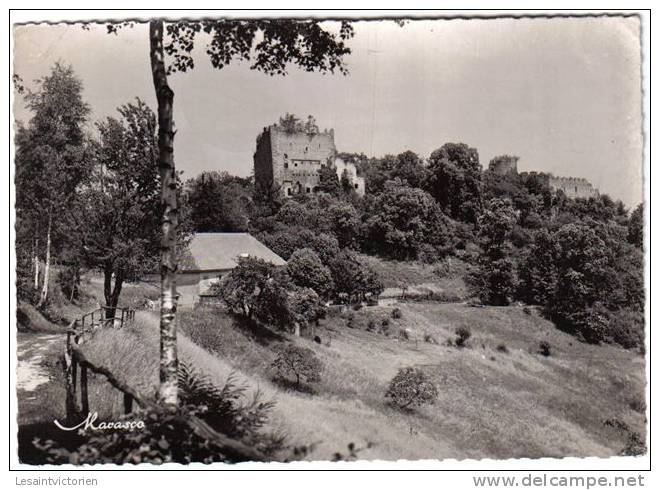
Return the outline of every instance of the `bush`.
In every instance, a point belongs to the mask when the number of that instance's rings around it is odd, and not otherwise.
[[[312,350],[308,348],[297,346],[293,344],[287,344],[286,346],[280,347],[277,351],[278,354],[272,365],[277,371],[279,375],[282,379],[287,379],[294,378],[296,389],[300,389],[300,381],[302,380],[308,383],[317,382],[321,380],[321,373],[323,369],[323,365]]]
[[[427,333],[427,334],[424,335],[424,342],[435,345],[438,345],[439,343],[437,339],[432,335]]]
[[[471,336],[470,330],[466,327],[458,327],[455,332],[456,333],[455,346],[461,348],[466,347],[468,341]]]
[[[391,400],[391,403],[401,409],[407,409],[416,406],[420,406],[424,404],[433,404],[438,396],[438,391],[435,385],[420,369],[408,367],[399,370],[396,376],[392,379],[386,392],[385,397]]]
[[[391,317],[394,319],[401,319],[402,317],[402,313],[400,309],[401,308],[394,308],[391,313]]]
[[[506,345],[502,343],[496,347],[496,349],[497,351],[503,353],[508,353],[509,351]]]
[[[551,354],[551,345],[546,341],[541,341],[539,344],[538,353],[548,358]]]

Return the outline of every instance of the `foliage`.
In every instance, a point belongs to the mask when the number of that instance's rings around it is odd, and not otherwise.
[[[142,420],[145,427],[137,430],[97,431],[86,434],[86,441],[73,452],[59,446],[54,441],[38,442],[37,447],[46,453],[50,463],[91,464],[133,464],[146,463],[159,464],[172,462],[181,464],[223,462],[236,462],[250,460],[249,455],[228,447],[220,447],[191,430],[189,422],[192,417],[197,417],[205,421],[214,430],[272,457],[283,448],[284,437],[263,431],[275,402],[263,401],[259,392],[250,400],[246,400],[245,387],[237,385],[234,377],[230,376],[222,388],[215,387],[209,379],[184,363],[180,363],[178,382],[181,395],[180,405],[173,411],[159,405],[120,417],[120,421]]]
[[[217,293],[233,312],[237,313],[249,320],[257,320],[265,324],[288,331],[307,326],[325,316],[325,308],[319,296],[313,289],[296,286],[286,272],[261,259],[250,257],[240,257],[237,266],[218,284],[212,286],[212,290]]]
[[[553,237],[545,228],[536,232],[532,242],[518,268],[519,282],[517,296],[527,303],[542,305],[546,304],[554,293],[556,287],[557,275],[555,263],[558,252],[557,244]]]
[[[368,296],[377,296],[381,294],[384,288],[377,274],[366,264],[362,262],[354,252],[344,249],[335,256],[330,262],[329,266],[335,286],[335,296],[340,299],[343,298],[350,302],[364,300]]]
[[[457,328],[455,332],[456,336],[454,343],[456,347],[462,348],[467,346],[468,341],[471,336],[471,331],[466,327],[462,326]]]
[[[157,162],[156,117],[145,103],[138,99],[134,102],[118,107],[119,118],[110,117],[97,124],[99,141],[94,143],[95,163],[90,184],[79,191],[65,216],[71,238],[76,248],[76,256],[82,259],[86,267],[100,270],[104,275],[104,296],[107,305],[117,306],[124,281],[136,281],[144,274],[156,270],[159,258],[161,229],[160,214],[160,182]],[[187,239],[187,229],[182,212],[179,230],[179,241],[182,246]]]
[[[358,165],[358,169],[362,169],[365,177],[365,182],[366,192],[370,194],[375,195],[382,193],[386,182],[390,180],[398,179],[412,187],[422,187],[427,175],[427,170],[419,156],[411,151],[406,151],[396,156],[392,155],[386,155],[381,158],[376,158],[368,159],[363,155],[346,155],[346,161],[352,161]]]
[[[644,234],[644,206],[641,202],[631,213],[628,225],[628,241],[639,248],[643,248]]]
[[[19,298],[37,298],[32,290],[41,286],[32,282],[34,263],[41,258],[49,262],[56,262],[69,246],[67,226],[61,220],[63,210],[67,207],[72,196],[80,185],[89,178],[90,162],[84,128],[90,109],[82,97],[82,84],[70,66],[54,63],[48,75],[36,81],[36,90],[25,89],[24,94],[25,102],[32,116],[27,125],[18,121],[15,139],[16,151],[15,158],[16,216],[17,282]],[[43,276],[44,287],[41,299],[42,304],[48,297],[48,280]]]
[[[447,143],[440,148],[434,151],[429,158],[428,177],[424,186],[437,201],[444,212],[454,219],[470,223],[476,223],[481,207],[481,167],[477,150],[462,143]]]
[[[185,185],[185,204],[190,208],[189,212],[195,232],[242,232],[247,231],[249,219],[253,207],[252,198],[253,189],[251,179],[232,176],[226,172],[206,171],[194,178],[188,180]]]
[[[446,254],[451,247],[452,233],[451,224],[432,197],[423,190],[410,187],[398,179],[385,183],[383,192],[375,197],[369,209],[369,217],[365,223],[365,245],[377,253],[397,259],[412,259],[417,258],[423,245],[431,246],[441,254]]]
[[[510,251],[510,244],[509,240],[515,223],[515,213],[510,201],[501,199],[492,199],[487,204],[478,221],[479,235],[482,251],[478,259],[477,266],[469,275],[468,280],[473,293],[484,303],[495,305],[508,305],[515,290],[516,281],[514,265],[509,257]]]
[[[267,282],[272,281],[275,276],[276,270],[274,265],[262,259],[250,257],[239,257],[237,266],[219,283],[212,286],[212,290],[218,294],[231,310],[251,319],[260,305],[260,296],[265,290]]]
[[[321,374],[323,370],[323,364],[311,349],[289,343],[277,349],[277,357],[273,362],[273,366],[277,371],[279,376],[285,379],[294,378],[296,387],[299,388],[301,380],[307,383],[317,382],[321,380]]]
[[[312,288],[321,298],[328,298],[332,292],[334,287],[330,270],[321,261],[318,255],[312,249],[304,248],[295,251],[287,262],[287,272],[293,283],[301,287]]]
[[[307,228],[297,227],[293,227],[285,229],[277,229],[273,231],[260,232],[257,236],[258,239],[281,257],[288,260],[297,249],[308,248],[316,252],[323,264],[327,265],[332,261],[339,251],[339,246],[336,238],[330,234],[324,233],[315,233]]]
[[[334,168],[329,166],[323,166],[318,170],[319,177],[318,190],[336,197],[342,195],[342,189],[339,178]]]
[[[551,354],[551,345],[546,341],[541,341],[539,344],[538,353],[548,358]]]
[[[407,409],[411,407],[434,403],[438,396],[438,391],[434,383],[428,378],[424,372],[417,368],[408,367],[399,370],[397,374],[391,381],[385,395],[396,406],[402,409]]]

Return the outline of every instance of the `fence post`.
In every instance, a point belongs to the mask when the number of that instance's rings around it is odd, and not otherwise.
[[[82,414],[85,418],[89,413],[88,384],[87,373],[87,365],[83,363],[81,366],[80,389],[81,393],[81,402]]]
[[[129,394],[124,392],[123,396],[124,414],[130,414],[132,411],[133,401],[133,397]]]
[[[71,343],[72,339],[72,332],[67,330],[67,342],[65,355],[66,371],[66,396],[65,403],[66,419],[68,424],[72,423],[75,416],[76,407],[75,404],[75,377],[73,373],[74,363],[72,347]]]

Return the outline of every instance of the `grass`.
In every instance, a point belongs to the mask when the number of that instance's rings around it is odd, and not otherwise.
[[[536,314],[528,315],[518,307],[472,308],[461,304],[401,303],[402,319],[390,320],[393,327],[410,329],[411,341],[404,341],[360,328],[349,329],[342,314],[326,319],[314,333],[323,339],[321,345],[305,338],[297,339],[262,328],[256,330],[213,308],[180,312],[179,356],[221,384],[233,370],[253,390],[260,389],[268,399],[278,402],[271,421],[273,429],[287,433],[289,445],[318,443],[308,459],[328,459],[352,442],[359,447],[371,446],[359,454],[364,459],[492,458],[590,456],[605,457],[618,454],[629,444],[630,432],[645,434],[645,415],[641,411],[645,383],[643,358],[621,348],[581,344]],[[158,340],[157,319],[152,313],[141,313],[133,329],[101,331],[85,348],[90,358],[107,364],[113,371],[122,372],[126,381],[148,395],[156,391],[158,367]],[[325,366],[321,382],[312,385],[311,394],[276,384],[271,366],[275,346],[288,340],[313,349]],[[388,383],[400,367],[419,366],[437,385],[440,395],[436,404],[406,414],[388,405],[384,397]],[[472,333],[468,348],[460,349],[444,346],[459,327],[468,327]],[[373,307],[354,312],[356,316],[391,317],[391,307]],[[552,357],[544,357],[536,353],[541,340],[552,345]],[[618,420],[630,430],[622,432],[606,420]],[[425,335],[432,335],[440,345],[423,342]],[[106,404],[101,396],[90,403]]]
[[[406,297],[410,299],[423,299],[431,295],[435,299],[450,302],[462,301],[468,298],[469,294],[464,278],[468,265],[459,259],[455,258],[448,258],[433,264],[427,264],[419,262],[408,262],[389,260],[378,257],[366,255],[361,255],[361,259],[377,272],[385,288],[382,297],[398,297],[402,295],[402,286],[406,286]]]

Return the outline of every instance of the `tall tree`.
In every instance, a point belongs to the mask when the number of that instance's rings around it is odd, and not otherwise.
[[[67,216],[69,220],[68,227],[74,238],[73,242],[79,246],[79,253],[88,267],[100,270],[104,276],[104,295],[106,305],[113,309],[106,310],[106,318],[113,318],[124,282],[138,279],[142,274],[155,270],[158,261],[160,230],[160,218],[152,211],[160,207],[160,185],[157,165],[156,116],[145,103],[138,99],[134,102],[118,108],[119,118],[110,117],[97,124],[99,139],[94,145],[95,164],[90,184],[80,191]]]
[[[38,244],[45,244],[45,262],[42,288],[38,305],[44,305],[48,298],[51,263],[53,257],[54,237],[60,226],[59,218],[78,185],[87,177],[89,168],[85,153],[85,138],[83,128],[90,110],[82,97],[82,83],[75,75],[71,67],[56,63],[48,75],[37,81],[37,90],[25,93],[26,105],[33,115],[27,126],[17,134],[16,173],[17,201],[17,214],[20,218],[33,218],[31,228],[35,237],[41,236],[35,243],[35,253],[38,258]]]
[[[449,216],[455,219],[475,224],[482,208],[481,187],[481,167],[477,150],[463,143],[447,143],[439,149],[434,151],[429,158],[429,173],[426,184],[426,188],[435,198]]]
[[[351,52],[345,43],[354,34],[350,22],[341,22],[338,32],[327,31],[319,20],[273,19],[208,19],[196,21],[176,21],[166,23],[162,20],[151,20],[149,25],[151,70],[158,106],[158,133],[159,165],[161,177],[162,224],[161,261],[161,315],[160,328],[161,344],[160,367],[160,397],[166,405],[177,406],[176,306],[176,233],[178,213],[174,148],[173,92],[168,83],[167,74],[178,71],[185,72],[194,67],[192,52],[198,35],[204,33],[211,37],[205,50],[213,67],[220,69],[237,60],[251,61],[250,68],[272,75],[286,75],[288,66],[293,63],[306,71],[335,72],[347,73],[342,58]],[[123,24],[108,24],[108,32],[115,32]]]

